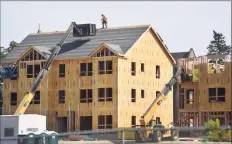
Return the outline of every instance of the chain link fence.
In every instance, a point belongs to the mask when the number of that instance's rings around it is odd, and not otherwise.
[[[88,144],[92,143],[99,144],[127,144],[138,143],[142,144],[159,142],[160,143],[196,143],[197,140],[200,143],[205,142],[209,143],[214,141],[216,143],[228,143],[228,144],[232,142],[231,137],[231,127],[224,127],[212,129],[204,127],[177,127],[170,129],[165,129],[157,128],[153,129],[143,128],[127,128],[109,129],[89,131],[78,131],[65,133],[61,133],[57,134],[53,133],[49,134],[43,133],[38,134],[34,133],[30,133],[26,135],[20,135],[16,138],[11,139],[11,138],[0,140],[4,144]],[[175,136],[179,138],[175,139]]]

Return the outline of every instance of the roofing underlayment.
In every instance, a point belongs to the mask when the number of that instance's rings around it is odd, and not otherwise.
[[[63,46],[59,54],[60,55],[57,55],[56,59],[65,59],[82,57],[86,57],[92,52],[99,46],[103,43],[105,43],[113,49],[118,52],[124,54],[127,52],[138,39],[149,27],[149,25],[146,25],[142,26],[130,27],[126,27],[107,29],[98,29],[97,32],[96,36],[78,37],[73,37],[72,33],[70,33],[70,34],[65,41]],[[49,50],[53,49],[56,45],[62,38],[65,32],[55,32],[53,33],[45,33],[31,34],[26,37],[21,43],[10,52],[6,58],[2,59],[2,62],[11,62],[15,60],[17,58],[30,46],[36,46],[35,48],[42,52],[50,53],[49,52]]]

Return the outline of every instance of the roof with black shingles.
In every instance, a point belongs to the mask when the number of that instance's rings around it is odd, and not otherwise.
[[[98,29],[97,31],[97,35],[95,36],[79,37],[73,37],[72,33],[70,33],[70,34],[65,41],[61,51],[60,51],[59,55],[57,55],[56,59],[65,59],[72,58],[85,57],[87,56],[103,43],[107,43],[107,44],[111,45],[114,50],[118,50],[121,53],[126,53],[138,39],[149,27],[149,25],[145,25],[143,26],[131,27],[127,27],[108,29]],[[45,51],[47,52],[49,50],[44,50],[45,47],[52,49],[54,48],[56,44],[60,41],[64,34],[64,32],[59,32],[55,33],[47,33],[31,34],[26,37],[21,43],[10,52],[6,58],[2,59],[2,62],[14,61],[17,58],[30,46],[38,46],[37,49],[41,51]]]
[[[177,59],[182,58],[187,58],[189,54],[189,50],[188,52],[179,52],[171,53],[171,54],[174,58],[177,62]]]

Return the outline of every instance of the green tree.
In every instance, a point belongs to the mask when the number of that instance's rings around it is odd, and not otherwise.
[[[207,139],[206,137],[206,139],[214,141],[231,141],[231,130],[226,130],[220,127],[220,120],[218,119],[214,120],[209,120],[209,121],[205,123],[206,129],[207,127],[206,134]]]
[[[14,41],[11,41],[8,48],[7,49],[8,52],[12,51],[17,45],[18,47],[18,43]]]
[[[4,47],[0,47],[0,59],[6,57],[6,55],[3,51]]]
[[[208,49],[208,53],[207,55],[223,54],[229,54],[232,49],[232,47],[231,46],[226,44],[225,38],[222,33],[219,33],[215,31],[213,31],[213,36],[214,40],[212,40],[207,48]]]

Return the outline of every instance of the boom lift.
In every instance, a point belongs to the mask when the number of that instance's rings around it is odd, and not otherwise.
[[[4,66],[0,65],[0,78],[3,79],[17,78],[18,76],[18,71],[17,73],[18,68],[15,64],[13,65],[9,65],[2,67]]]
[[[152,117],[154,113],[161,104],[161,103],[167,99],[167,94],[172,90],[172,86],[177,82],[178,78],[181,74],[182,73],[182,69],[180,68],[178,68],[176,73],[165,86],[165,88],[161,91],[159,95],[152,103],[143,115],[140,120],[141,127],[151,126],[154,130],[155,131],[150,132],[148,131],[140,133],[136,133],[136,140],[137,142],[141,142],[143,137],[152,137],[152,140],[156,142],[157,142],[161,141],[163,137],[169,137],[171,136],[173,140],[177,140],[179,136],[179,132],[176,130],[172,129],[171,131],[167,130],[155,130],[155,128],[166,128],[161,124],[152,124]]]
[[[56,46],[53,50],[52,54],[50,56],[46,62],[43,68],[35,79],[30,90],[27,95],[25,95],[23,99],[17,109],[14,115],[17,115],[24,114],[31,101],[32,100],[37,89],[41,81],[46,75],[49,72],[50,66],[60,51],[66,39],[71,32],[72,28],[73,30],[73,36],[88,36],[95,35],[96,33],[96,26],[93,24],[86,24],[78,25],[74,22],[72,22],[68,29],[61,40]]]

